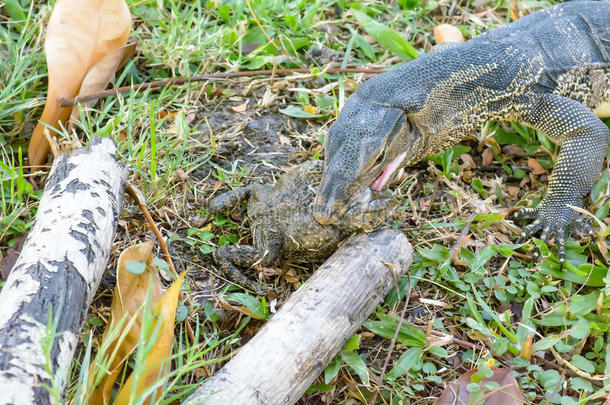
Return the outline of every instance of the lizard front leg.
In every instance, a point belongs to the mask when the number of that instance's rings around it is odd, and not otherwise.
[[[208,211],[211,213],[216,214],[220,213],[226,209],[231,208],[239,203],[244,200],[248,199],[252,192],[252,186],[247,186],[234,189],[221,194],[215,197],[209,202]]]
[[[215,261],[224,275],[232,282],[250,289],[260,295],[264,295],[268,293],[270,289],[252,280],[243,274],[237,266],[244,267],[252,267],[256,262],[261,261],[264,266],[269,264],[262,252],[256,247],[248,245],[227,245],[216,248],[212,254]]]
[[[552,140],[561,144],[559,158],[550,178],[547,193],[538,206],[531,208],[523,208],[515,214],[515,218],[533,218],[533,222],[523,229],[522,238],[527,237],[541,230],[541,239],[546,243],[554,234],[558,247],[560,263],[562,267],[565,260],[565,238],[568,227],[584,224],[576,212],[567,205],[581,206],[583,197],[590,192],[591,188],[601,169],[610,138],[610,132],[603,122],[588,109],[576,101],[552,94],[536,95],[524,104],[532,107],[523,114],[520,121],[544,133]]]

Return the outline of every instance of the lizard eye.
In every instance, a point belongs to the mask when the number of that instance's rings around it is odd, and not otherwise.
[[[374,163],[374,166],[380,165],[383,162],[385,154],[386,153],[382,153],[378,155]]]

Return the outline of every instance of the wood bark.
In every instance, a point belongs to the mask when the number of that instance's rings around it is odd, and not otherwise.
[[[294,404],[372,312],[412,263],[412,248],[407,239],[401,232],[387,229],[375,233],[354,235],[342,246],[302,285],[267,323],[219,372],[204,383],[185,403],[189,405],[202,404],[211,405]]]
[[[107,264],[122,205],[124,183],[128,174],[123,165],[115,161],[116,145],[108,138],[94,138],[89,149],[76,151],[68,157],[63,155],[56,159],[48,177],[33,227],[30,231],[19,257],[0,293],[0,404],[53,404],[57,401],[45,386],[53,387],[61,394],[87,310],[93,298]]]

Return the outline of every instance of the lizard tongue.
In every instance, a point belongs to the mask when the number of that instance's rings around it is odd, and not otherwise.
[[[396,169],[398,169],[406,156],[406,152],[404,152],[389,163],[383,170],[380,176],[371,183],[370,188],[377,191],[381,191]]]

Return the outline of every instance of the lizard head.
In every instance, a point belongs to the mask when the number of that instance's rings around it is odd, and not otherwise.
[[[349,98],[335,123],[329,130],[325,146],[325,164],[323,176],[314,204],[314,217],[321,224],[325,225],[334,223],[344,214],[352,202],[369,187],[380,191],[392,174],[401,164],[412,148],[417,136],[411,129],[404,110],[399,108],[374,104],[362,98],[356,92]]]

